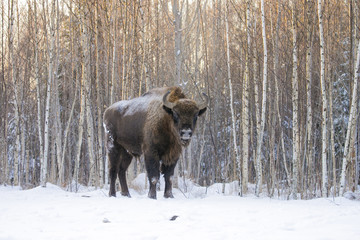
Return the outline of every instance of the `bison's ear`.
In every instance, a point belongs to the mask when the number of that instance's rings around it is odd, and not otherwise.
[[[207,109],[209,101],[209,97],[204,93],[202,93],[204,99],[205,100],[200,103],[197,103],[197,105],[200,110],[198,116],[202,115]]]
[[[206,112],[207,108],[208,107],[204,107],[206,108],[200,109],[198,116],[200,116],[204,113]]]
[[[168,114],[173,115],[173,113],[172,109],[167,107],[164,105],[163,104],[163,108]]]
[[[179,121],[179,117],[177,113],[170,108],[169,108],[164,105],[163,104],[163,109],[169,114],[170,114],[173,119],[175,124],[177,124]]]

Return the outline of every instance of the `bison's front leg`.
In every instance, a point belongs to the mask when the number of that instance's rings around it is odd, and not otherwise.
[[[172,183],[171,178],[174,174],[174,170],[176,165],[176,162],[175,164],[168,166],[162,164],[162,169],[161,167],[162,172],[164,175],[165,182],[165,186],[164,197],[167,198],[174,198],[173,194],[172,193]]]
[[[145,156],[145,163],[149,181],[150,188],[149,190],[148,197],[152,199],[156,199],[156,186],[159,180],[160,176],[159,166],[160,166],[159,162],[160,161],[151,156]]]

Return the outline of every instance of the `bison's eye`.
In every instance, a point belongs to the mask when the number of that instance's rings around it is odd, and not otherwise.
[[[173,117],[173,119],[175,124],[178,124],[179,120],[179,116],[178,115],[174,110],[172,115]]]
[[[197,121],[198,117],[198,115],[196,115],[193,120],[193,124],[195,125]]]

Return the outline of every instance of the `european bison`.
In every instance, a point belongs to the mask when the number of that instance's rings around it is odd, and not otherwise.
[[[120,182],[122,195],[130,197],[125,174],[127,169],[130,164],[133,157],[137,157],[144,154],[146,170],[147,170],[150,188],[148,194],[149,198],[156,199],[156,185],[160,177],[160,169],[165,179],[165,185],[164,198],[173,198],[172,189],[172,185],[170,177],[174,174],[174,169],[182,151],[182,147],[186,147],[189,143],[194,130],[198,116],[202,115],[206,111],[208,99],[204,93],[205,101],[201,103],[197,103],[193,100],[186,98],[180,87],[165,87],[153,89],[139,97],[131,100],[125,100],[115,103],[106,109],[104,115],[105,140],[109,161],[110,189],[109,196],[116,196],[115,183],[118,174]]]

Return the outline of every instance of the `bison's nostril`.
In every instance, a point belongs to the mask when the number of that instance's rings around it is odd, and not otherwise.
[[[192,135],[192,130],[190,129],[185,129],[181,130],[181,135],[182,139],[189,139]]]

